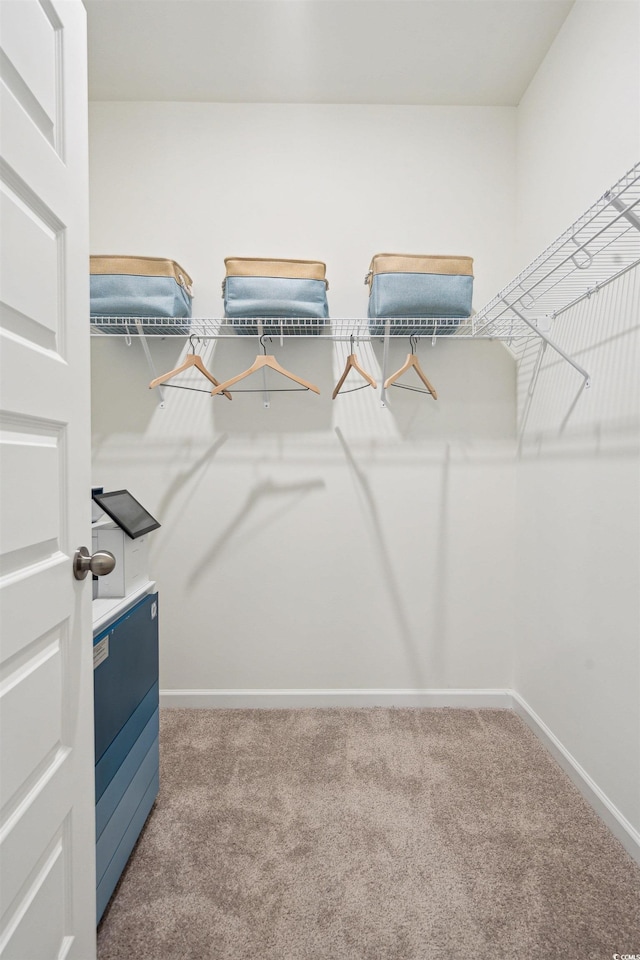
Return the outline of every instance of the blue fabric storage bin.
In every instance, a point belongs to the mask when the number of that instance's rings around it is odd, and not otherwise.
[[[263,322],[262,327],[264,333],[319,333],[329,315],[327,297],[327,283],[324,277],[325,265],[318,261],[270,260],[255,258],[227,258],[225,262],[227,273],[223,286],[225,316],[231,320],[239,334],[255,335],[258,326],[252,318],[273,318],[273,323]],[[300,323],[286,325],[282,323],[282,319],[298,319]]]
[[[308,332],[320,332],[323,322],[329,317],[325,281],[301,279],[253,277],[227,277],[225,283],[224,307],[226,317],[230,318],[240,334],[256,334],[257,323],[242,323],[248,318],[304,318],[312,321],[301,326]],[[279,332],[281,325],[284,333],[294,332],[294,327],[275,323],[263,323],[263,332]]]
[[[188,319],[192,314],[191,278],[175,261],[158,258],[134,257],[103,257],[91,256],[90,295],[90,314],[96,317],[133,317],[167,319],[171,318]],[[159,327],[163,334],[183,334],[188,332],[190,324],[173,325],[155,324],[142,325],[145,332],[158,332]]]
[[[473,287],[472,260],[466,257],[419,257],[411,255],[382,255],[374,257],[366,282],[370,284],[368,311],[371,332],[376,336],[384,333],[385,325],[370,322],[379,319],[392,319],[390,333],[405,335],[411,332],[408,324],[401,322],[406,318],[465,318],[471,316]],[[413,332],[429,335],[438,330],[438,325],[431,326],[419,325]],[[439,333],[453,333],[457,324],[446,324],[439,327]]]

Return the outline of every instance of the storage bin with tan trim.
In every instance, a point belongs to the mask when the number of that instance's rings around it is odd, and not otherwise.
[[[173,260],[153,257],[121,256],[90,256],[90,311],[92,316],[167,318],[190,318],[192,309],[192,280],[185,270]],[[189,325],[185,324],[165,332],[185,333]]]
[[[369,287],[368,318],[462,318],[470,316],[472,307],[473,275],[473,258],[464,256],[383,254],[378,254],[373,257],[365,282]],[[379,325],[371,324],[377,329]]]
[[[282,332],[320,332],[323,322],[328,316],[326,269],[324,262],[303,260],[227,257],[225,261],[226,275],[223,286],[225,316],[231,319],[238,332],[244,334],[256,334],[257,323],[245,321],[255,318],[273,318],[273,322],[263,324],[263,331],[280,330],[281,324],[276,324],[276,318],[295,318],[306,319],[309,323],[301,325],[290,325]]]

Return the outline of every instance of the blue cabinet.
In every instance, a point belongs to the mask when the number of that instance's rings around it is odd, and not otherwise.
[[[97,910],[97,921],[101,917],[151,809],[159,787],[158,593],[146,596],[119,617],[108,624],[94,637],[94,681]]]

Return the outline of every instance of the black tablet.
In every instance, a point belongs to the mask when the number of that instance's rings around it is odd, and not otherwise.
[[[93,494],[93,499],[100,507],[130,538],[134,539],[162,526],[126,489],[109,492]]]

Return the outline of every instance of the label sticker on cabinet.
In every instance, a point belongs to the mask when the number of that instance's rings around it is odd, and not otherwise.
[[[157,617],[158,609],[158,605],[156,601],[154,601],[151,606],[151,618],[154,619]]]
[[[109,654],[109,636],[107,635],[98,643],[93,646],[93,669],[95,670],[102,662],[108,658]]]

